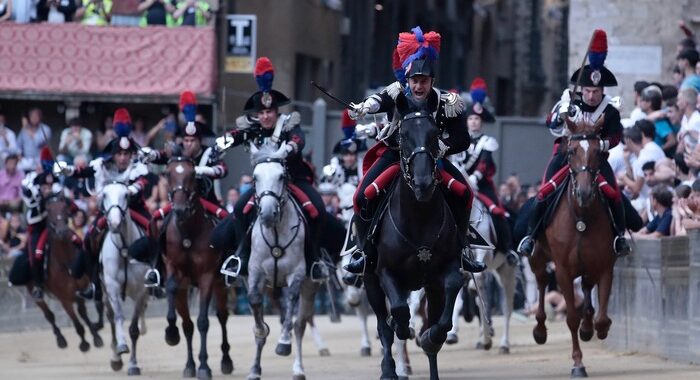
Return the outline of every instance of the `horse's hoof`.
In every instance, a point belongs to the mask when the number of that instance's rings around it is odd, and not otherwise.
[[[580,366],[582,367],[576,367],[572,368],[571,373],[571,377],[574,378],[583,378],[588,377],[586,370],[584,366]]]
[[[87,352],[90,348],[90,344],[86,341],[84,341],[80,343],[79,348],[81,352]]]
[[[222,359],[221,364],[221,372],[224,374],[230,374],[233,372],[234,368],[232,360],[230,357],[227,356]]]
[[[112,370],[116,372],[121,370],[123,366],[123,363],[121,359],[120,359],[116,361],[112,360],[110,360],[110,366]]]
[[[406,365],[405,370],[406,374],[410,376],[411,375],[413,375],[412,367],[410,365]]]
[[[457,334],[453,333],[448,333],[446,341],[447,344],[450,345],[458,343],[459,338],[458,338]]]
[[[437,354],[440,350],[442,346],[442,343],[437,343],[432,341],[430,334],[431,329],[428,329],[421,335],[420,339],[421,345],[420,345],[424,352],[429,355],[432,354]]]
[[[485,344],[479,341],[476,345],[475,348],[478,350],[485,350],[487,351],[491,349],[493,344],[491,340],[487,343],[485,343]]]
[[[499,353],[502,354],[506,354],[504,355],[510,354],[510,348],[506,346],[501,346],[499,349]]]
[[[292,380],[306,380],[306,378],[304,374],[295,374],[294,376],[293,374]]]
[[[194,378],[195,376],[195,368],[193,367],[185,367],[184,371],[183,369],[183,373],[182,377],[185,378]]]
[[[288,356],[290,355],[292,350],[291,343],[278,343],[275,350],[275,353],[280,356]]]
[[[179,343],[180,339],[179,331],[177,326],[167,326],[165,332],[165,340],[168,345],[173,346],[177,345]]]
[[[93,337],[93,344],[96,348],[100,348],[104,346],[103,340],[102,339],[99,335],[95,334]]]
[[[407,376],[400,376],[399,375],[398,380],[409,380],[409,377]]]
[[[579,332],[579,336],[582,341],[587,342],[591,340],[593,336],[593,330],[585,331],[584,329],[580,329]]]
[[[125,344],[119,344],[116,348],[115,352],[116,352],[117,355],[120,355],[129,353],[130,351],[127,345]]]
[[[197,379],[200,380],[208,380],[212,379],[212,375],[211,370],[210,368],[199,368],[197,372]]]
[[[547,339],[547,334],[546,330],[542,333],[538,332],[537,328],[536,326],[534,330],[533,328],[533,337],[536,343],[541,345],[546,343]]]
[[[127,372],[128,376],[140,376],[141,374],[140,368],[138,367],[130,367]]]
[[[247,380],[257,380],[261,379],[261,370],[260,366],[256,365],[253,365],[247,378]]]
[[[67,342],[65,338],[61,335],[60,335],[58,336],[57,337],[57,344],[59,348],[64,349],[67,347]]]
[[[370,357],[371,355],[371,348],[369,347],[362,347],[360,353],[361,356],[364,357]]]
[[[319,351],[319,355],[322,357],[332,356],[328,348],[324,348],[320,350]]]

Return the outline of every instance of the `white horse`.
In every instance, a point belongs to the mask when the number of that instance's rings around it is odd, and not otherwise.
[[[139,335],[145,332],[145,324],[139,330],[139,319],[143,320],[143,315],[147,305],[147,292],[144,286],[144,277],[149,265],[135,260],[128,257],[128,248],[133,242],[144,234],[131,218],[127,204],[128,189],[125,184],[116,182],[105,185],[100,194],[101,206],[107,220],[108,231],[105,236],[102,246],[100,258],[102,265],[102,280],[109,300],[107,314],[111,326],[113,354],[111,361],[112,370],[118,371],[123,367],[121,355],[130,351],[126,342],[123,325],[125,319],[122,302],[126,295],[134,301],[134,308],[129,329],[129,334],[132,342],[131,353],[128,370],[128,375],[141,375],[136,358],[136,346]]]
[[[306,305],[312,297],[300,297],[301,293],[315,292],[318,286],[307,278],[304,251],[305,240],[307,231],[301,210],[297,207],[286,187],[287,175],[285,169],[286,147],[284,142],[279,148],[267,144],[257,148],[251,144],[253,172],[255,184],[255,201],[258,214],[252,228],[251,245],[251,254],[248,266],[248,297],[255,321],[254,332],[256,343],[256,356],[248,376],[249,380],[259,379],[261,375],[261,353],[270,330],[268,325],[264,322],[262,306],[265,285],[271,285],[277,294],[283,287],[287,303],[283,320],[281,334],[276,349],[277,355],[286,356],[291,354],[291,343],[292,327],[294,327],[297,348],[293,368],[293,380],[305,380],[302,358],[302,340],[309,310],[313,311],[313,305]],[[295,312],[298,312],[297,320],[293,321]]]
[[[509,331],[511,314],[512,314],[516,282],[516,273],[517,267],[512,266],[507,263],[505,254],[496,254],[495,250],[476,248],[475,253],[477,259],[483,261],[488,267],[487,271],[494,276],[503,292],[501,297],[504,320],[504,326],[501,338],[499,352],[503,354],[510,353]],[[492,346],[492,340],[493,330],[491,322],[491,300],[486,295],[484,273],[478,273],[474,275],[478,294],[484,296],[480,305],[481,323],[481,330],[479,340],[476,345],[477,349],[489,350]],[[478,232],[490,242],[495,243],[496,235],[492,220],[485,206],[476,197],[473,202],[471,220]],[[462,306],[462,298],[460,294],[454,310],[453,315],[453,328],[448,334],[448,342],[452,344],[457,343],[459,322]],[[467,291],[464,287],[461,291]]]

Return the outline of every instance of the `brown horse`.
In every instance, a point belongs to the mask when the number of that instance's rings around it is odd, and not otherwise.
[[[216,299],[217,317],[221,325],[223,340],[221,347],[223,354],[221,365],[222,374],[230,374],[233,370],[233,363],[229,355],[230,348],[227,337],[226,323],[228,318],[227,299],[223,277],[218,274],[222,256],[218,252],[209,246],[209,237],[215,226],[215,221],[208,218],[200,201],[195,178],[195,165],[192,160],[180,157],[172,157],[167,165],[167,176],[170,200],[173,206],[171,214],[162,227],[165,233],[164,260],[167,274],[166,287],[168,306],[167,318],[168,324],[165,331],[165,340],[170,346],[178,345],[180,338],[176,322],[175,309],[183,320],[182,325],[187,342],[187,361],[182,377],[195,377],[195,367],[192,352],[193,323],[191,319],[188,304],[188,291],[191,286],[199,287],[199,312],[197,324],[201,339],[199,358],[200,364],[196,374],[199,379],[210,379],[212,375],[208,365],[207,342],[206,336],[209,329],[208,312],[212,294]]]
[[[50,255],[46,255],[43,261],[39,261],[37,265],[43,263],[46,278],[45,283],[45,289],[51,294],[57,298],[70,318],[81,340],[79,348],[82,352],[88,351],[90,347],[89,343],[85,340],[85,329],[78,318],[74,309],[74,304],[77,304],[78,315],[87,325],[93,337],[94,347],[103,347],[103,342],[97,331],[97,326],[89,321],[84,299],[76,296],[76,290],[85,288],[90,280],[86,275],[76,281],[68,271],[78,254],[77,249],[72,240],[74,233],[68,228],[69,208],[68,201],[61,195],[54,195],[45,200],[47,209],[46,226],[48,233],[47,243],[50,250]],[[59,348],[67,348],[67,342],[55,322],[55,317],[44,299],[34,300],[52,327]],[[30,295],[34,287],[31,283],[27,285]]]
[[[594,327],[599,339],[606,339],[611,323],[607,310],[613,276],[613,268],[616,258],[613,249],[614,234],[606,204],[596,182],[601,162],[604,158],[601,150],[599,133],[604,119],[603,114],[594,126],[589,122],[567,120],[567,127],[571,133],[565,141],[565,146],[570,172],[561,200],[555,208],[551,222],[540,237],[533,256],[530,260],[532,269],[537,279],[539,291],[539,307],[536,314],[537,324],[533,331],[534,340],[539,344],[546,343],[547,333],[545,325],[544,297],[547,280],[545,267],[549,260],[555,262],[557,282],[566,300],[567,312],[567,322],[572,338],[572,357],[574,364],[571,373],[571,377],[588,377],[583,363],[579,340],[587,341],[592,338]],[[585,294],[583,321],[575,306],[573,280],[582,275],[582,286]],[[597,285],[600,308],[594,325],[594,311],[591,301],[591,289]]]

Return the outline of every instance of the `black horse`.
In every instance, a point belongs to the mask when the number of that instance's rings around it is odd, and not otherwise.
[[[442,187],[438,188],[438,170],[440,150],[439,138],[441,133],[431,115],[425,108],[425,103],[397,103],[398,112],[403,116],[399,132],[401,179],[397,179],[394,190],[389,196],[387,208],[378,224],[379,228],[374,240],[378,258],[375,272],[365,274],[364,280],[370,303],[377,317],[378,333],[384,349],[384,355],[381,365],[381,379],[397,379],[394,360],[391,352],[395,332],[398,339],[408,339],[410,335],[409,322],[410,315],[407,299],[410,291],[425,288],[428,307],[428,328],[420,338],[421,346],[429,359],[431,380],[438,379],[437,354],[441,348],[452,325],[451,317],[456,297],[463,284],[463,277],[460,271],[460,248],[455,220],[445,199]],[[389,316],[385,301],[387,297],[391,307]]]

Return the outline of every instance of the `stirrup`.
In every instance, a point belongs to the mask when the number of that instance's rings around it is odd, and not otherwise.
[[[617,235],[613,241],[613,247],[614,253],[617,258],[619,258],[627,256],[631,253],[631,248],[627,242],[627,250],[625,251],[618,252],[617,248],[617,244],[620,239],[624,239],[626,241],[625,237],[621,235]]]
[[[151,273],[155,273],[157,281],[156,282],[152,284],[148,282],[144,282],[144,287],[149,288],[151,288],[158,287],[161,282],[161,279],[160,274],[158,270],[154,268],[150,268],[145,274],[144,276],[144,280],[148,280],[148,278]]]
[[[242,261],[237,255],[233,254],[228,257],[224,262],[219,272],[224,275],[227,286],[231,286],[235,281],[238,277],[242,268]],[[229,270],[228,268],[231,261],[235,261],[235,271]]]
[[[517,249],[517,253],[527,257],[532,257],[532,256],[534,252],[534,246],[535,242],[533,238],[529,235],[526,235],[519,243]],[[524,245],[529,241],[532,246],[530,251],[528,252],[524,252]]]
[[[76,291],[77,295],[82,298],[86,300],[93,300],[95,297],[95,287],[94,283],[90,282],[88,286],[86,288]]]
[[[318,283],[322,283],[328,281],[329,275],[327,267],[323,262],[319,260],[312,263],[309,273],[309,276],[312,281]],[[323,277],[315,278],[314,275],[314,269],[319,267]]]

